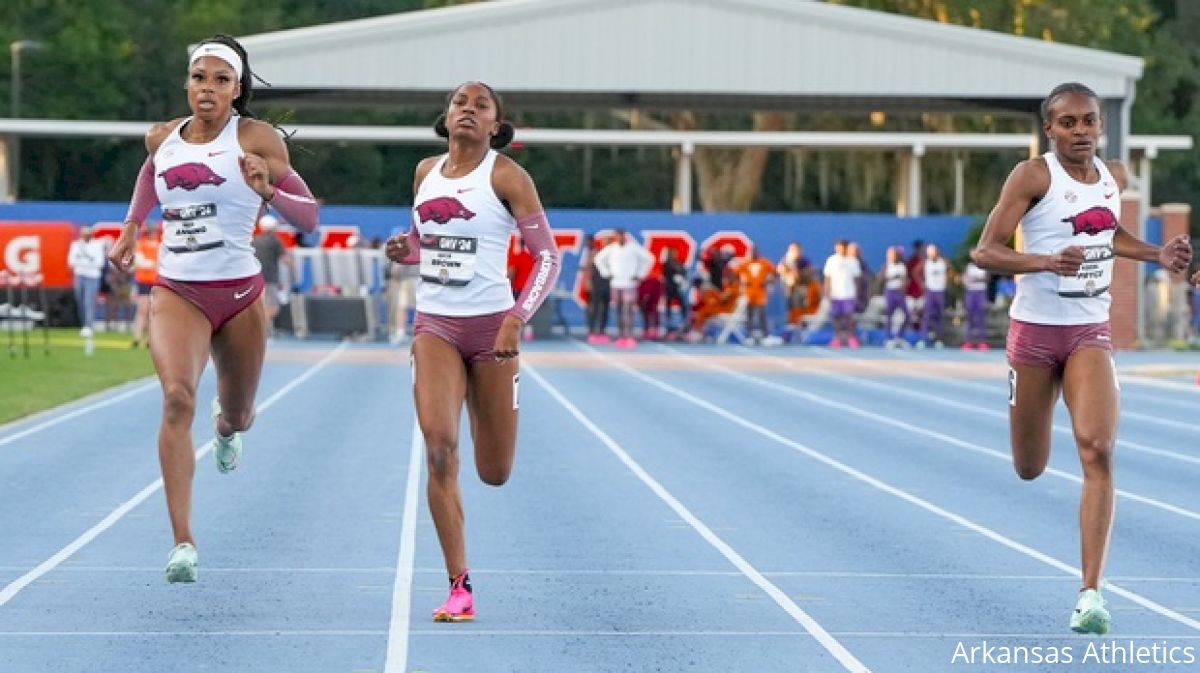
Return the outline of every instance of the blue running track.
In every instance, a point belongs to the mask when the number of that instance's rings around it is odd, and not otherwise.
[[[1200,671],[1200,389],[1193,382],[1200,354],[1140,353],[1118,355],[1123,411],[1117,451],[1117,516],[1107,570],[1114,631],[1105,638],[1077,636],[1066,627],[1078,586],[1078,461],[1060,403],[1050,469],[1033,483],[1018,480],[1009,460],[1006,369],[1002,353],[743,348],[645,344],[631,352],[567,342],[527,343],[522,372],[520,437],[515,475],[503,489],[487,487],[476,478],[465,423],[462,479],[478,618],[472,623],[434,624],[429,612],[446,597],[445,570],[424,497],[422,446],[415,435],[407,352],[375,345],[274,343],[260,387],[259,415],[237,472],[220,476],[207,449],[210,421],[199,413],[193,431],[199,455],[192,524],[200,552],[199,582],[168,586],[162,572],[171,543],[155,448],[161,396],[154,381],[142,381],[0,428],[0,673],[186,672],[481,672],[668,671],[780,673],[802,671]],[[214,392],[210,367],[200,391],[203,410]]]

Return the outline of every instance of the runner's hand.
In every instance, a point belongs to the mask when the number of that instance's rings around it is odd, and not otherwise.
[[[1069,246],[1049,256],[1050,258],[1050,264],[1048,270],[1060,276],[1076,276],[1084,260],[1083,248],[1079,246]]]
[[[504,319],[495,339],[493,350],[496,361],[501,362],[518,357],[521,332],[523,324],[520,319],[509,314]]]
[[[407,258],[411,252],[407,233],[400,233],[391,237],[386,241],[385,248],[385,255],[392,261],[398,263],[403,263],[403,260]]]
[[[1162,266],[1173,273],[1184,273],[1190,264],[1192,256],[1192,249],[1189,236],[1184,233],[1166,242],[1159,250],[1159,261]]]
[[[121,272],[127,272],[133,266],[135,259],[137,232],[137,227],[128,222],[123,229],[116,242],[110,249],[107,256],[110,262]]]

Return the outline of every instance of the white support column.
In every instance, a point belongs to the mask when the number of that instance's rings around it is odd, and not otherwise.
[[[908,158],[906,210],[905,216],[918,216],[923,214],[922,197],[921,160],[925,153],[925,146],[921,144],[914,144]]]
[[[962,152],[955,152],[953,159],[954,181],[954,190],[953,215],[962,215],[965,209],[965,158]]]
[[[13,151],[12,136],[0,135],[0,202],[7,203],[13,202],[15,198],[11,176],[12,167],[15,165],[11,153]]]
[[[677,214],[687,214],[692,212],[692,160],[695,150],[694,143],[686,141],[681,144],[677,161],[676,184],[676,191],[673,201],[673,212]]]
[[[1143,216],[1149,212],[1149,208],[1153,206],[1152,197],[1152,161],[1157,158],[1157,148],[1151,144],[1144,151],[1139,161],[1139,168],[1137,176],[1139,190],[1143,197],[1143,203],[1142,208]]]
[[[909,193],[908,186],[910,179],[911,166],[907,150],[898,150],[896,158],[896,178],[894,182],[895,214],[902,217],[908,214],[909,208]]]

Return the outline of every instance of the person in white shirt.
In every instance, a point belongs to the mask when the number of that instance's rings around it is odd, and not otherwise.
[[[614,235],[614,242],[597,253],[593,262],[600,274],[609,280],[611,294],[617,309],[619,335],[615,345],[620,348],[632,348],[637,345],[633,335],[634,310],[637,305],[637,292],[640,282],[650,271],[654,263],[652,255],[630,238],[624,229],[617,228]]]
[[[966,323],[965,338],[962,348],[969,351],[975,347],[986,352],[989,348],[987,341],[987,322],[988,308],[987,291],[989,278],[988,272],[972,262],[965,268],[962,278],[964,289],[964,300],[966,312]]]
[[[863,271],[857,259],[847,254],[848,241],[840,239],[835,244],[835,253],[827,259],[824,267],[825,287],[825,295],[830,299],[830,316],[835,332],[829,346],[833,348],[841,348],[843,336],[849,348],[859,348],[859,343],[856,337],[855,322],[855,313],[857,302],[857,280]]]
[[[941,347],[943,343],[943,319],[948,278],[952,269],[934,243],[926,246],[926,257],[923,266],[923,278],[924,300],[921,328],[921,334],[927,344]]]
[[[887,261],[878,273],[884,290],[885,306],[883,317],[888,347],[895,347],[901,344],[906,344],[901,337],[911,318],[905,298],[905,292],[908,276],[908,269],[902,257],[902,249],[896,245],[887,249]],[[902,313],[902,319],[897,330],[895,318],[897,312]]]
[[[107,249],[104,241],[92,237],[92,227],[83,225],[80,229],[80,238],[72,242],[69,249],[67,262],[74,275],[74,294],[81,327],[80,335],[86,338],[92,336],[101,276],[105,267]]]
[[[1111,619],[1101,593],[1103,568],[1109,544],[1115,504],[1113,455],[1120,405],[1109,321],[1114,260],[1117,256],[1140,261],[1156,261],[1173,273],[1186,273],[1193,252],[1186,233],[1158,246],[1142,241],[1120,226],[1121,191],[1128,184],[1127,170],[1120,161],[1104,161],[1095,155],[1103,125],[1098,95],[1083,84],[1072,82],[1056,86],[1041,104],[1041,118],[1052,151],[1019,163],[1008,178],[971,257],[983,270],[1021,277],[1011,309],[1007,343],[1011,448],[1015,470],[1023,480],[1035,480],[1049,464],[1054,409],[1061,390],[1069,413],[1083,478],[1079,515],[1082,586],[1068,625],[1073,632],[1107,634]],[[1007,246],[1021,223],[1024,243],[1020,252]]]

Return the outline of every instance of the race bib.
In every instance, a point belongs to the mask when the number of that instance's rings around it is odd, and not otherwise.
[[[163,244],[171,253],[191,253],[220,247],[224,245],[224,240],[216,219],[217,209],[216,204],[208,203],[175,208],[164,208],[162,212],[163,224]]]
[[[1098,296],[1106,292],[1111,284],[1115,257],[1112,245],[1108,244],[1083,246],[1084,260],[1076,276],[1060,276],[1058,295],[1065,298],[1085,298]]]
[[[473,279],[476,260],[477,239],[468,237],[444,236],[430,236],[421,236],[420,274],[423,281],[454,287],[465,286]]]

